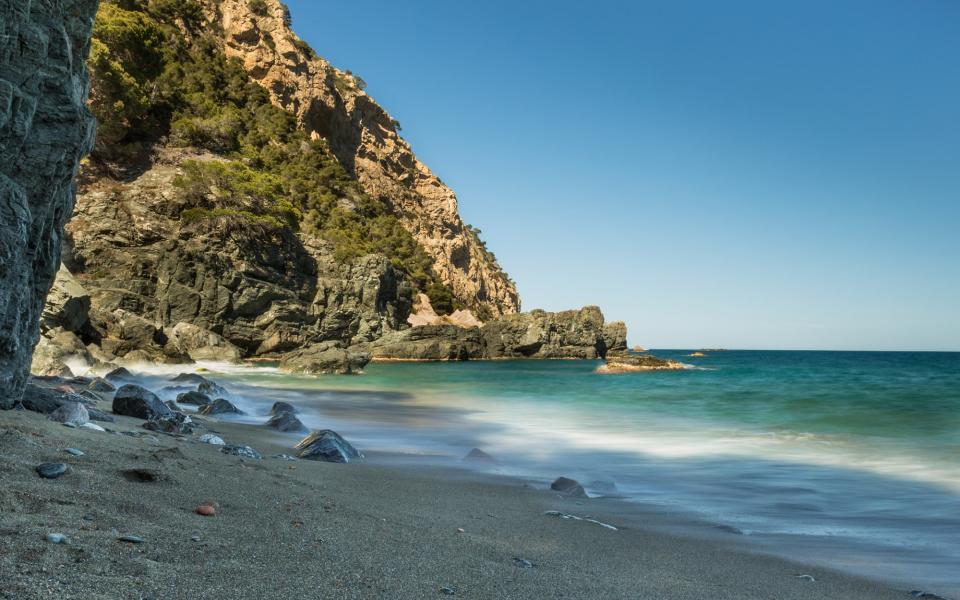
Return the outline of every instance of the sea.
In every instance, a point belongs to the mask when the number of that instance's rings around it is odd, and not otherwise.
[[[485,469],[544,485],[560,475],[581,481],[591,496],[613,496],[691,517],[691,522],[710,525],[740,545],[929,592],[960,597],[960,353],[780,351],[709,351],[696,358],[691,350],[654,350],[654,355],[683,362],[686,370],[611,375],[594,373],[600,361],[540,360],[370,364],[361,376],[286,375],[270,364],[239,366],[201,364],[209,376],[228,387],[233,401],[249,414],[241,419],[261,423],[274,400],[289,401],[302,410],[301,419],[312,428],[333,428],[362,450],[458,462],[471,448],[481,448],[499,461]],[[153,367],[153,389],[183,367]]]

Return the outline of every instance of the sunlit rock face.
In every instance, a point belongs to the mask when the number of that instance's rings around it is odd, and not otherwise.
[[[87,108],[88,80],[85,64],[97,0],[63,0],[56,2],[0,0],[0,408],[11,408],[22,395],[31,360],[32,349],[38,341],[41,309],[60,263],[60,251],[63,228],[72,211],[74,200],[73,179],[82,156],[91,148],[94,136],[94,120]]]

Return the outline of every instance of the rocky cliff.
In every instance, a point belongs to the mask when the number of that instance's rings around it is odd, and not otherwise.
[[[9,408],[22,396],[33,349],[38,339],[40,317],[44,299],[59,267],[62,230],[75,202],[73,181],[81,156],[92,146],[95,122],[86,107],[88,80],[85,65],[93,19],[97,6],[97,0],[63,0],[59,2],[29,2],[6,0],[0,2],[0,408]]]
[[[292,32],[287,8],[278,0],[264,0],[255,11],[248,0],[223,0],[208,3],[210,18],[221,26],[227,54],[240,59],[251,78],[268,90],[273,101],[294,113],[302,127],[311,134],[327,140],[342,164],[357,178],[368,193],[389,203],[405,227],[432,257],[434,268],[442,281],[450,285],[457,301],[487,317],[513,313],[519,311],[520,301],[514,285],[476,236],[459,217],[456,195],[415,156],[409,145],[398,133],[399,124],[364,91],[364,82],[349,72],[339,70],[317,55]]]

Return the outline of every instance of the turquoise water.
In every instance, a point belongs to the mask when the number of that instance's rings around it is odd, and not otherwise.
[[[960,353],[895,353],[730,351],[692,359],[686,351],[659,350],[656,355],[680,360],[695,367],[684,371],[601,376],[593,372],[598,363],[586,361],[529,361],[373,364],[362,377],[316,378],[286,376],[268,368],[231,370],[222,374],[241,404],[261,415],[273,400],[284,399],[304,407],[307,424],[335,428],[362,448],[457,457],[477,445],[502,461],[498,471],[548,481],[561,474],[586,482],[614,482],[619,496],[689,514],[718,525],[732,537],[772,551],[944,593],[960,594]],[[596,495],[606,488],[598,483],[587,488]]]

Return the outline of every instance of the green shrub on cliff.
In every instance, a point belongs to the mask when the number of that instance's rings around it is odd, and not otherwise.
[[[227,58],[218,39],[204,28],[199,4],[191,0],[103,0],[97,19],[90,65],[94,93],[91,107],[100,122],[100,136],[93,157],[105,160],[122,155],[123,146],[144,142],[203,149],[221,156],[222,160],[185,161],[176,183],[185,207],[180,216],[185,224],[226,217],[309,233],[333,242],[337,260],[349,261],[371,253],[383,254],[420,289],[431,289],[442,305],[450,292],[434,276],[431,258],[403,227],[384,200],[371,198],[337,160],[323,140],[312,140],[298,128],[294,114],[273,105],[266,89],[252,81],[238,60]],[[362,81],[348,73],[337,85],[362,86]],[[267,5],[250,0],[251,11],[262,15]],[[315,57],[311,50],[304,43],[300,50]]]

